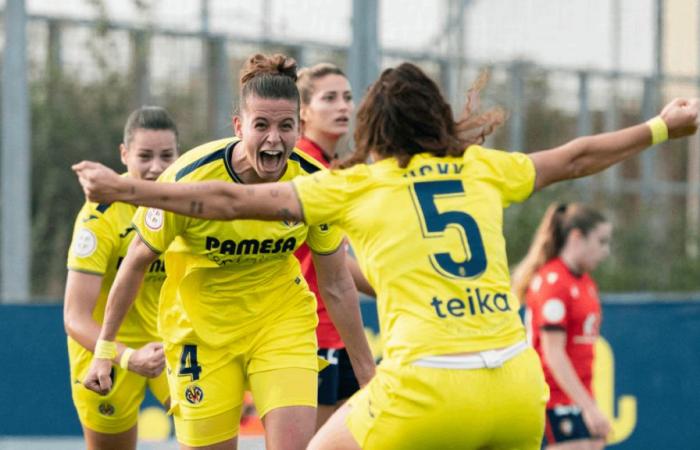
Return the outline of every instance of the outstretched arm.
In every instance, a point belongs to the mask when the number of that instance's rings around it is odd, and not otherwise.
[[[300,203],[291,183],[268,183],[253,185],[238,185],[221,181],[213,181],[194,183],[156,183],[120,176],[110,169],[98,163],[88,161],[84,161],[73,166],[88,199],[102,203],[121,202],[167,210],[178,214],[214,220],[230,220],[238,218],[299,221],[303,220]]]
[[[652,144],[652,128],[646,124],[641,124],[617,131],[578,138],[559,147],[530,154],[536,170],[535,190],[541,189],[553,183],[564,180],[583,177],[597,173],[614,164],[637,154]],[[675,99],[664,107],[659,116],[666,125],[669,139],[690,136],[696,132],[698,125],[698,111],[700,104],[698,99]]]

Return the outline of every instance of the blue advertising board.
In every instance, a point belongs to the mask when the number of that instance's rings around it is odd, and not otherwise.
[[[601,408],[611,416],[614,432],[610,448],[622,450],[700,448],[700,429],[697,425],[697,413],[700,409],[700,298],[666,301],[652,297],[636,301],[634,294],[623,297],[609,297],[604,301],[602,333],[604,339],[599,343],[596,370],[596,395]],[[66,343],[60,305],[40,306],[0,305],[0,360],[2,364],[2,399],[0,406],[0,436],[80,435],[81,429],[71,401]],[[376,352],[381,352],[374,302],[363,302],[362,307],[369,338]]]

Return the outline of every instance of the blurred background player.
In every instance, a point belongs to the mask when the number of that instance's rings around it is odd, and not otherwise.
[[[596,284],[589,274],[609,255],[612,226],[601,213],[584,204],[552,204],[546,212],[536,232],[527,255],[514,272],[513,280],[514,292],[526,301],[526,323],[531,343],[540,355],[547,382],[550,388],[545,435],[549,450],[595,450],[604,448],[606,436],[610,433],[611,425],[596,404],[592,389],[594,351],[601,323],[601,308]]]
[[[596,173],[666,139],[688,136],[697,131],[699,100],[676,99],[664,107],[659,116],[648,122],[610,133],[581,137],[553,149],[526,154],[495,151],[481,147],[485,136],[504,120],[501,111],[476,111],[478,88],[470,92],[462,117],[457,122],[435,83],[413,64],[407,63],[385,70],[370,88],[358,110],[355,135],[356,149],[346,170],[323,171],[285,183],[269,183],[243,187],[228,183],[147,183],[120,178],[101,164],[85,162],[74,166],[90,199],[128,201],[199,217],[224,220],[251,218],[270,220],[303,220],[309,224],[331,223],[346,231],[353,244],[362,270],[375,290],[385,356],[374,377],[330,418],[311,441],[309,449],[484,448],[539,450],[544,429],[547,389],[537,353],[527,344],[525,330],[517,311],[518,302],[512,295],[502,226],[504,208],[555,182]],[[370,154],[374,163],[364,164]]]
[[[160,258],[151,264],[137,295],[133,308],[129,312],[117,336],[117,355],[112,359],[114,387],[108,395],[102,396],[87,389],[81,384],[89,367],[104,315],[107,296],[117,271],[135,234],[131,221],[136,207],[125,203],[98,204],[88,201],[82,208],[75,221],[73,240],[69,250],[64,309],[64,323],[68,338],[72,396],[83,430],[88,449],[132,449],[136,447],[137,431],[137,414],[147,386],[161,403],[167,406],[169,394],[166,375],[162,373],[164,362],[162,343],[157,333],[156,323],[159,293],[166,276],[164,263]],[[127,177],[154,181],[178,156],[176,125],[165,110],[159,107],[148,106],[133,111],[126,122],[123,141],[120,147],[121,160],[127,168]]]
[[[297,148],[327,168],[338,158],[337,149],[340,140],[348,133],[354,108],[351,86],[345,74],[335,65],[328,63],[322,63],[300,70],[297,81],[301,103],[300,112],[302,135],[296,144]],[[330,363],[328,367],[319,373],[317,424],[318,429],[342,403],[360,388],[352,368],[344,343],[329,316],[319,289],[311,252],[307,244],[303,244],[295,253],[301,264],[302,272],[317,300],[317,311],[319,322],[316,331],[319,346],[318,355]],[[374,298],[375,293],[361,272],[354,258],[348,256],[347,263],[358,290]]]
[[[345,264],[346,255],[341,231],[323,224],[309,228],[298,220],[282,220],[275,222],[198,220],[146,207],[137,211],[133,221],[140,238],[133,241],[109,296],[105,322],[99,337],[108,348],[132,300],[134,291],[149,264],[164,252],[169,274],[160,299],[159,329],[164,340],[177,439],[183,448],[236,449],[245,386],[249,385],[265,427],[266,449],[305,449],[315,430],[318,362],[315,329],[317,322],[315,300],[302,276],[294,252],[305,239],[314,253],[320,290],[333,319],[344,338],[359,379],[366,384],[374,372],[374,362],[362,328],[357,292]],[[281,180],[285,181],[320,170],[323,166],[293,148],[299,136],[299,96],[296,84],[296,62],[282,55],[268,56],[257,54],[248,59],[241,72],[239,114],[234,117],[235,137],[206,143],[182,156],[160,179],[178,182],[217,180],[251,189],[256,185]],[[95,356],[86,385],[101,393],[110,389],[109,360]]]

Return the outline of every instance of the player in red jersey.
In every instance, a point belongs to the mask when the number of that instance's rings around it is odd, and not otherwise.
[[[299,72],[297,82],[301,100],[300,115],[302,123],[302,136],[297,142],[296,147],[325,166],[330,167],[332,160],[337,157],[336,151],[341,138],[348,133],[354,108],[351,87],[345,74],[335,65],[328,63],[321,63],[312,67],[303,69]],[[295,253],[300,262],[303,274],[310,288],[317,298],[319,322],[316,331],[319,346],[318,355],[329,362],[330,366],[319,373],[317,421],[318,429],[342,403],[359,389],[344,343],[329,316],[318,288],[316,273],[309,247],[304,243]],[[354,258],[347,257],[348,266],[359,291],[371,296],[375,296],[374,291],[362,274]]]
[[[603,449],[611,424],[596,405],[592,390],[592,371],[595,344],[599,334],[601,311],[596,284],[589,275],[609,254],[612,226],[599,212],[580,204],[560,204],[549,207],[536,233],[528,253],[516,270],[513,278],[514,292],[526,300],[526,322],[531,343],[540,355],[551,394],[547,407],[547,420],[545,434],[548,450],[584,450]]]

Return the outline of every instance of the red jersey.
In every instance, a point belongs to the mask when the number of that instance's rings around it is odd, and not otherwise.
[[[294,254],[300,262],[302,273],[306,280],[311,291],[315,294],[317,301],[317,311],[319,322],[316,331],[319,348],[327,348],[340,349],[345,347],[338,332],[330,319],[319,291],[317,277],[309,247],[304,243]],[[307,138],[302,136],[296,144],[296,147],[322,164],[326,167],[330,167],[330,161],[328,160],[320,147],[312,141]]]
[[[592,373],[594,353],[594,347],[598,337],[601,318],[601,309],[596,284],[588,274],[579,275],[573,274],[560,258],[554,258],[542,266],[533,278],[526,294],[526,321],[529,339],[541,358],[546,379],[551,392],[548,408],[558,405],[569,405],[574,403],[557,384],[543,357],[541,338],[541,330],[563,330],[566,334],[566,352],[580,380],[592,396]]]

